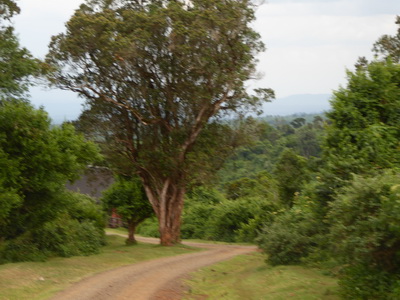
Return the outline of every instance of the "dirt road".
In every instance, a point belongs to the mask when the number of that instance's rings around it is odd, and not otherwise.
[[[205,251],[158,259],[139,263],[104,272],[88,278],[81,281],[54,296],[51,300],[120,300],[124,299],[145,300],[161,299],[166,300],[173,300],[180,299],[179,293],[174,295],[169,292],[168,295],[163,295],[163,289],[169,286],[174,287],[179,279],[185,275],[202,267],[216,263],[233,257],[242,254],[248,253],[256,250],[256,247],[248,246],[216,245],[193,243],[185,243],[186,245],[204,248],[208,250]],[[137,237],[140,242],[158,243],[157,239]]]

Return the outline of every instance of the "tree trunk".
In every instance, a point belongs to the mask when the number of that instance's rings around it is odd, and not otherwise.
[[[181,216],[182,214],[185,190],[184,188],[180,188],[176,186],[170,186],[173,193],[164,195],[165,199],[160,199],[160,208],[158,217],[159,221],[160,243],[165,246],[169,246],[180,243],[181,241],[180,235],[181,231]]]
[[[181,220],[185,192],[185,188],[177,184],[171,183],[171,180],[167,179],[164,184],[162,190],[157,192],[157,196],[151,188],[145,185],[146,193],[152,205],[159,222],[160,244],[166,246],[170,246],[181,242],[180,236]]]
[[[132,222],[128,222],[128,238],[126,242],[128,244],[136,244],[137,242],[134,235],[135,233],[136,228],[137,224],[136,222],[130,221]]]

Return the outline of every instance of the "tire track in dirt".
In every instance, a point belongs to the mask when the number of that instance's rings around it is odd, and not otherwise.
[[[127,299],[142,300],[150,300],[156,293],[169,285],[183,276],[200,268],[206,266],[243,254],[256,251],[256,247],[252,246],[221,245],[194,243],[183,243],[190,246],[205,248],[205,251],[157,259],[138,263],[103,272],[88,278],[84,279],[52,297],[51,300],[123,300]],[[159,243],[158,239],[137,237],[140,242],[154,243]]]

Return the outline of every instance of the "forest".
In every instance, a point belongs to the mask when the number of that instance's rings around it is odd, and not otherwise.
[[[249,112],[257,111],[263,102],[274,100],[274,92],[269,88],[246,91],[245,83],[254,73],[257,54],[265,49],[258,33],[248,25],[254,20],[254,5],[248,0],[227,1],[197,0],[188,4],[178,1],[85,1],[66,24],[66,32],[53,37],[45,61],[34,58],[27,49],[20,46],[11,21],[20,9],[13,0],[0,0],[0,264],[22,261],[42,261],[55,256],[67,257],[99,253],[105,244],[105,229],[110,211],[116,211],[130,232],[126,244],[136,245],[135,234],[158,237],[162,246],[179,244],[182,238],[256,244],[264,252],[267,265],[297,265],[322,268],[338,279],[342,299],[399,299],[400,290],[400,17],[395,21],[399,27],[395,36],[384,35],[371,45],[375,58],[369,61],[362,57],[355,63],[355,70],[346,72],[347,83],[332,94],[330,111],[313,115],[302,114],[285,117],[248,117]],[[29,101],[28,90],[39,81],[79,94],[86,101],[84,110],[76,121],[54,125],[43,108],[36,109]],[[100,166],[112,170],[116,181],[97,199],[67,189],[66,184],[78,179],[89,166]]]

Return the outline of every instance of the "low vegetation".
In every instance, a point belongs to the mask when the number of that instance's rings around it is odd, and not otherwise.
[[[227,299],[232,300],[280,300],[292,299],[297,300],[335,300],[340,299],[338,295],[338,287],[336,279],[325,275],[318,269],[305,268],[300,266],[280,266],[274,267],[263,264],[264,256],[258,252],[252,254],[239,256],[235,258],[203,269],[191,275],[189,280],[185,281],[188,286],[188,290],[184,298],[186,300],[202,299],[217,300]]]

